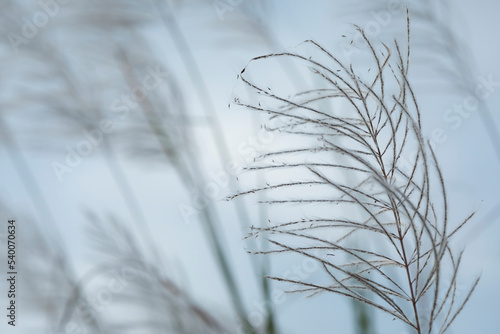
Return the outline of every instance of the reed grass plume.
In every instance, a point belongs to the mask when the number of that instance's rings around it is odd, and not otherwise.
[[[300,206],[307,216],[271,224],[264,227],[252,227],[250,236],[267,238],[273,247],[269,250],[255,250],[255,254],[292,253],[315,260],[321,268],[324,279],[301,279],[273,276],[268,278],[294,285],[293,291],[313,295],[324,292],[342,295],[372,306],[405,323],[418,333],[443,333],[447,331],[470,297],[479,279],[466,291],[458,292],[459,271],[462,255],[453,250],[451,240],[473,215],[458,223],[449,221],[447,194],[444,179],[431,143],[424,138],[421,118],[423,113],[410,83],[410,20],[408,15],[406,47],[396,40],[391,46],[370,39],[360,27],[356,27],[369,47],[370,66],[366,68],[344,63],[316,42],[309,40],[303,43],[311,52],[312,56],[291,52],[275,53],[253,58],[238,76],[241,82],[260,97],[257,103],[245,102],[242,96],[235,98],[235,104],[269,115],[269,130],[291,138],[289,146],[265,153],[248,167],[247,171],[267,171],[268,180],[278,173],[289,172],[290,180],[283,180],[283,174],[273,183],[238,193],[232,198],[265,191],[269,199],[267,205]],[[288,97],[278,92],[279,88],[262,85],[253,70],[254,66],[283,58],[294,61],[297,65],[310,70],[315,78],[312,85]],[[353,237],[363,241],[353,246]],[[331,105],[343,107],[339,111]]]

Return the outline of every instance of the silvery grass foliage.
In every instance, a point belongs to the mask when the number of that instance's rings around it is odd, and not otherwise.
[[[421,111],[409,81],[410,45],[410,23],[408,18],[408,46],[403,48],[396,40],[392,46],[370,40],[361,28],[357,27],[369,47],[371,66],[365,69],[344,63],[316,42],[309,40],[302,44],[313,51],[311,56],[290,52],[276,53],[253,58],[238,76],[241,82],[261,98],[257,103],[245,102],[242,97],[235,98],[235,103],[245,108],[269,114],[272,125],[268,129],[296,139],[289,148],[282,148],[263,154],[247,170],[252,171],[265,171],[270,175],[287,172],[292,179],[286,180],[280,175],[277,182],[236,194],[232,198],[266,191],[270,199],[268,205],[302,205],[302,211],[311,210],[308,216],[271,224],[266,227],[252,227],[250,237],[266,237],[274,248],[268,250],[257,250],[256,254],[292,253],[316,260],[322,270],[323,278],[268,277],[275,280],[292,284],[294,292],[303,292],[312,295],[323,292],[339,294],[370,305],[409,325],[417,333],[445,333],[462,310],[477,284],[477,279],[465,293],[457,287],[462,253],[457,254],[451,247],[451,239],[472,216],[457,224],[449,221],[445,183],[434,151],[422,132]],[[262,63],[284,58],[290,59],[309,69],[317,78],[312,84],[291,96],[284,96],[275,89],[258,83],[252,68]],[[343,107],[338,113],[328,103]],[[364,240],[353,246],[351,239]]]
[[[362,18],[359,22],[365,22],[364,27],[368,28],[370,24],[376,27],[375,31],[377,35],[392,35],[398,32],[400,13],[391,9],[391,6],[408,6],[411,10],[416,32],[413,37],[413,43],[414,65],[428,71],[430,75],[422,75],[426,80],[425,87],[431,92],[435,92],[435,85],[440,86],[440,93],[456,94],[460,102],[464,102],[464,95],[477,99],[477,110],[491,144],[495,150],[495,154],[500,158],[500,133],[492,118],[492,114],[485,101],[489,98],[489,94],[482,98],[477,95],[478,80],[476,76],[480,73],[473,55],[470,38],[465,38],[458,28],[463,25],[459,12],[453,2],[446,0],[432,1],[428,0],[418,1],[397,1],[393,3],[382,0],[368,1],[362,0],[348,1],[338,0],[337,4],[339,16],[344,18],[348,16]],[[359,45],[354,44],[347,47],[348,52],[357,53]],[[461,126],[464,121],[460,116],[452,128]]]
[[[117,331],[121,333],[135,332],[192,333],[228,333],[227,325],[220,322],[215,311],[207,311],[195,301],[185,283],[180,284],[174,279],[175,267],[166,261],[160,264],[142,251],[132,231],[121,221],[112,215],[104,219],[88,211],[88,218],[93,223],[87,227],[93,242],[93,251],[98,255],[99,263],[83,277],[82,281],[90,296],[99,296],[99,291],[110,290],[108,301],[94,305],[84,305],[83,310],[78,310],[77,304],[67,308],[68,313],[74,317],[86,311],[96,309],[98,314],[106,320],[102,322],[102,332],[110,332]],[[121,284],[117,284],[113,279],[118,277]],[[129,314],[126,318],[121,317],[123,313]]]
[[[61,8],[52,23],[21,45],[15,63],[21,65],[23,61],[41,61],[39,69],[24,68],[17,71],[28,78],[31,85],[42,82],[46,90],[34,92],[29,102],[21,98],[13,84],[14,92],[2,98],[6,105],[17,105],[17,118],[24,120],[28,114],[36,116],[37,122],[26,122],[30,129],[21,134],[31,133],[32,143],[45,147],[75,147],[75,143],[88,142],[86,132],[95,134],[90,151],[101,152],[133,221],[137,226],[137,238],[143,239],[145,245],[152,245],[148,224],[134,189],[120,160],[122,142],[134,153],[148,162],[152,159],[167,161],[193,198],[200,187],[207,184],[206,171],[200,168],[200,155],[195,152],[197,131],[193,130],[191,120],[208,127],[220,154],[219,160],[224,163],[230,160],[222,128],[217,119],[215,105],[189,44],[172,3],[168,1],[144,2],[107,0],[97,6],[72,6]],[[236,267],[229,262],[220,227],[219,209],[210,201],[195,214],[205,230],[231,299],[244,327],[250,332],[254,331],[246,319],[247,313],[241,294],[241,288],[234,275]],[[151,43],[151,32],[165,31],[173,40],[170,48],[178,53],[189,74],[197,95],[207,114],[203,117],[191,117],[195,108],[190,104],[185,104],[184,96],[187,91],[177,72],[169,70],[171,58],[158,53],[157,42]],[[6,19],[1,28],[14,31],[19,27],[15,19],[24,15],[24,1],[4,15]],[[65,154],[61,155],[54,170],[61,182],[81,163],[83,155],[79,158],[77,166],[63,166]],[[151,69],[161,75],[160,81],[152,90],[143,85]],[[235,202],[239,218],[243,226],[250,225],[247,212],[242,203]],[[114,126],[107,134],[98,131],[100,122],[109,118]],[[274,331],[273,317],[270,309],[266,325],[270,334]],[[264,265],[254,261],[257,274],[265,271]],[[263,297],[267,298],[269,289],[265,281],[261,288]],[[5,46],[6,57],[11,57],[12,50]],[[53,136],[40,136],[47,128]],[[26,187],[34,190],[36,182]],[[34,106],[33,99],[42,103]],[[100,15],[104,7],[106,15]],[[35,203],[46,202],[35,199]],[[49,217],[43,221],[54,221]]]

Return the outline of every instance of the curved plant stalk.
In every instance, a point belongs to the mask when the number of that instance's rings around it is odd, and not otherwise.
[[[457,18],[456,11],[453,7],[453,2],[446,0],[433,1],[429,0],[415,2],[409,2],[408,5],[412,13],[413,21],[418,23],[422,28],[414,34],[413,40],[419,39],[415,44],[414,50],[422,49],[422,54],[414,57],[414,64],[427,67],[432,66],[436,73],[441,74],[439,78],[445,78],[453,89],[453,93],[461,100],[466,96],[475,96],[477,85],[477,62],[474,58],[469,40],[463,38],[452,24]],[[497,159],[500,163],[500,133],[488,104],[485,100],[479,98],[478,114]],[[359,0],[349,1],[348,5],[342,0],[343,8],[347,8],[351,15],[355,13],[375,13],[387,10],[388,2],[381,0],[372,1]],[[483,232],[490,225],[497,221],[500,216],[500,202],[499,202],[485,214],[486,218],[478,222],[476,229],[466,236],[469,243]],[[395,29],[389,26],[384,28],[384,32],[391,34],[396,33]],[[349,14],[345,12],[341,14]]]
[[[209,128],[216,144],[219,156],[221,161],[230,161],[230,154],[226,139],[224,137],[224,132],[208,89],[202,74],[184,35],[177,22],[167,1],[161,0],[155,0],[155,5],[165,25],[182,57],[184,63],[199,98],[202,103],[207,114],[207,120],[209,124]],[[238,217],[243,227],[250,227],[249,213],[241,201],[235,201],[235,206]],[[231,186],[235,187],[234,180],[231,179]]]
[[[219,232],[216,227],[218,219],[215,215],[213,208],[205,208],[202,213],[209,224],[204,225],[208,229],[210,236],[209,241],[213,242],[217,260],[222,263],[223,272],[223,276],[229,277],[228,285],[231,291],[231,297],[236,300],[236,308],[240,316],[246,320],[247,315],[243,308],[243,304],[240,299],[235,280],[231,271],[234,270],[226,261],[227,254],[222,250]],[[106,161],[111,171],[128,207],[135,222],[138,223],[145,221],[143,215],[125,175],[114,155],[113,147],[104,138],[103,145],[106,150]],[[192,157],[180,157],[179,161],[174,162],[176,167],[187,186],[195,189],[205,182],[198,178],[192,177],[192,175],[198,176],[202,174],[200,170],[196,170],[191,173],[189,169],[197,168],[198,161],[194,161]],[[169,129],[162,129],[160,133],[153,131],[160,138],[161,143],[164,149],[166,134]],[[74,99],[78,100],[79,87],[70,82],[70,92],[75,95]],[[96,25],[104,25],[105,30],[115,23],[108,24],[108,20],[97,20]],[[123,21],[128,24],[127,16],[122,18],[119,15],[112,18],[119,23]],[[71,108],[68,113],[75,110],[77,115],[67,115],[71,120],[75,116],[84,118],[85,115],[80,115],[76,109]],[[101,116],[99,113],[90,118],[90,124],[92,127],[92,122]],[[115,1],[108,2],[107,4],[114,3],[119,8],[121,4]],[[78,125],[89,124],[78,119]],[[65,62],[59,62],[57,69],[61,69],[65,67],[60,65]],[[153,118],[151,114],[147,114],[148,122]],[[65,324],[66,320],[62,320],[61,327]],[[85,105],[87,104],[77,103],[75,105]],[[166,152],[166,154],[171,156],[171,152]],[[245,327],[250,328],[248,322]],[[188,164],[184,159],[190,160]],[[84,18],[86,21],[89,17]],[[32,46],[36,45],[33,42]]]
[[[198,64],[183,32],[179,26],[171,8],[167,1],[161,0],[155,0],[155,5],[178,51],[182,55],[182,59],[188,72],[190,79],[194,85],[197,94],[204,107],[210,131],[215,143],[221,162],[225,162],[230,161],[230,155],[229,150],[222,126],[219,119],[215,106]],[[251,224],[249,212],[243,202],[235,200],[234,204],[241,228],[248,228]],[[269,265],[264,261],[260,263],[251,258],[252,269],[257,277],[261,275]],[[276,333],[274,316],[271,309],[268,308],[267,333],[272,334]],[[269,285],[262,282],[262,284],[258,284],[264,299],[271,300]],[[236,189],[236,185],[234,179],[230,179],[230,185],[232,189]]]
[[[436,73],[442,74],[439,78],[445,78],[454,88],[454,92],[461,98],[465,95],[476,96],[477,81],[475,73],[476,65],[472,55],[472,51],[467,43],[452,27],[453,13],[452,2],[445,0],[434,1],[425,0],[416,2],[409,2],[407,6],[411,9],[414,20],[422,27],[415,36],[415,48],[424,50],[425,54],[416,56],[415,60],[420,65],[428,67],[432,66]],[[494,118],[486,102],[480,98],[478,111],[483,126],[497,158],[500,163],[500,131],[495,125]],[[344,1],[337,1],[342,3],[345,14],[352,13],[380,13],[387,10],[388,1],[373,1],[359,0],[350,2],[347,6]],[[397,32],[388,27],[384,27],[385,32],[392,34]]]
[[[140,107],[149,126],[153,135],[157,139],[161,150],[165,157],[170,160],[173,167],[179,178],[190,192],[195,195],[200,186],[206,183],[203,177],[204,173],[198,166],[198,161],[193,152],[193,148],[188,146],[184,147],[182,153],[174,146],[172,145],[169,134],[163,126],[160,118],[154,106],[149,98],[145,98],[141,103]],[[204,205],[200,210],[200,215],[207,238],[214,253],[215,258],[220,267],[221,273],[229,293],[233,305],[240,322],[246,333],[255,333],[256,329],[251,324],[248,320],[243,300],[236,280],[234,274],[234,269],[230,264],[221,236],[220,229],[218,223],[220,220],[214,206],[210,205]],[[124,56],[123,62],[125,65],[124,76],[130,87],[134,87],[137,83],[137,76],[130,68],[129,60]]]
[[[99,275],[113,269],[131,272],[135,278],[127,284],[126,290],[117,296],[117,307],[125,306],[145,308],[142,315],[133,316],[125,322],[115,323],[111,322],[107,324],[110,329],[117,330],[118,326],[122,326],[121,332],[129,331],[133,332],[137,329],[155,328],[166,333],[191,333],[195,332],[212,333],[228,333],[227,329],[212,314],[195,303],[184,287],[177,284],[166,275],[162,274],[164,265],[158,266],[156,261],[149,261],[146,255],[142,253],[134,235],[126,226],[111,216],[104,221],[100,219],[92,213],[88,213],[91,223],[89,232],[95,244],[94,248],[99,255],[100,262],[82,278],[82,283],[88,287],[93,279]]]
[[[223,130],[213,102],[206,84],[200,71],[199,66],[187,41],[173,14],[171,6],[166,1],[156,0],[155,4],[160,16],[173,40],[177,49],[182,56],[182,59],[185,64],[190,78],[193,83],[198,96],[204,107],[212,136],[216,144],[219,157],[222,162],[229,161],[230,156],[228,146],[223,134]],[[244,203],[236,200],[234,204],[240,224],[243,228],[247,228],[251,225],[248,211]],[[272,334],[276,332],[276,326],[272,309],[268,309],[266,332]],[[256,276],[266,272],[268,265],[265,261],[260,264],[252,259],[252,268]],[[264,281],[259,285],[264,299],[271,300],[269,285]],[[231,180],[231,187],[235,190],[235,185],[234,180]],[[246,312],[242,309],[241,318],[246,316]],[[246,318],[241,322],[247,323]],[[245,327],[249,327],[248,323]]]
[[[56,264],[57,269],[64,273],[64,276],[73,287],[74,293],[66,302],[74,304],[77,299],[85,300],[82,294],[81,288],[76,281],[75,269],[66,254],[66,248],[56,223],[53,215],[47,202],[43,191],[40,187],[32,171],[16,138],[5,121],[2,114],[0,116],[0,133],[10,158],[20,178],[21,182],[27,193],[42,222],[50,227],[50,237],[45,235],[46,240],[41,240],[40,244],[44,243],[46,247],[46,252],[50,253],[45,260],[49,258],[53,259]],[[101,332],[98,318],[91,314],[90,321],[90,325],[97,333]],[[69,321],[64,311],[58,324],[60,328]]]
[[[375,322],[372,310],[365,304],[357,300],[352,300],[352,308],[355,331],[356,334],[375,334]],[[349,117],[349,113],[342,113],[343,109],[331,101],[324,98],[319,104],[318,107],[324,110],[333,110],[331,112],[345,117]],[[345,183],[356,184],[360,182],[359,178],[354,175],[353,174],[341,169],[339,173]],[[348,246],[356,248],[365,240],[352,238]],[[356,210],[351,210],[349,213],[352,217],[361,218],[364,213],[359,208]],[[336,159],[344,163],[349,162],[342,155]],[[319,78],[313,74],[314,79],[318,80],[320,85],[323,78]],[[365,298],[369,292],[363,292],[362,294]],[[349,260],[354,260],[356,259],[350,256]],[[340,141],[343,139],[339,138],[336,140]]]
[[[209,312],[198,305],[184,288],[163,274],[163,265],[158,267],[156,260],[149,261],[143,252],[134,233],[112,216],[105,220],[101,219],[92,212],[88,212],[90,235],[94,242],[92,249],[97,253],[99,261],[81,277],[78,283],[79,289],[89,296],[94,296],[104,289],[109,289],[109,280],[116,280],[117,276],[121,276],[119,285],[114,286],[112,302],[97,310],[108,320],[102,322],[102,326],[106,332],[115,331],[125,333],[148,329],[158,332],[183,334],[192,333],[228,333],[227,329]],[[66,304],[64,311],[67,318],[73,318],[81,305],[83,296],[77,295],[75,290],[74,295]],[[129,308],[130,316],[125,319],[114,320],[105,313],[113,312],[117,307],[122,313],[124,309]]]
[[[130,215],[138,228],[138,231],[142,231],[143,236],[148,247],[157,263],[161,263],[163,262],[161,257],[154,246],[153,237],[150,227],[134,190],[130,182],[125,173],[124,169],[121,165],[113,147],[107,138],[103,138],[103,147],[105,151],[103,155],[109,170],[118,189],[120,194],[125,202]]]
[[[34,319],[44,320],[46,324],[43,328],[45,332],[57,332],[64,331],[64,327],[70,320],[76,319],[80,330],[84,329],[96,333],[102,333],[102,318],[97,314],[89,314],[85,321],[81,322],[82,318],[68,313],[68,308],[72,308],[79,304],[90,305],[89,301],[84,294],[84,290],[75,277],[74,270],[66,255],[60,253],[63,248],[59,240],[55,240],[46,236],[35,221],[22,215],[15,218],[22,226],[23,232],[18,235],[16,240],[21,247],[30,246],[31,255],[18,263],[19,283],[25,288],[24,293],[18,296],[20,304],[26,306],[22,312],[28,315],[36,315]],[[10,211],[0,202],[0,212],[3,216]],[[0,239],[0,244],[4,241]]]
[[[450,239],[473,215],[457,226],[452,226],[448,220],[447,196],[442,174],[431,145],[423,139],[420,110],[408,78],[410,55],[410,31],[408,18],[408,48],[403,52],[396,40],[392,48],[384,44],[377,46],[357,27],[369,47],[372,66],[361,73],[353,65],[344,63],[312,40],[303,44],[314,52],[312,57],[287,52],[256,57],[241,72],[240,77],[243,84],[252,88],[261,98],[258,104],[247,103],[236,97],[235,103],[248,109],[264,112],[280,122],[269,129],[300,140],[300,147],[294,146],[266,153],[247,170],[288,171],[294,178],[236,194],[233,198],[263,191],[274,194],[275,199],[265,202],[270,205],[301,205],[310,210],[318,210],[318,205],[329,205],[330,210],[312,211],[306,217],[282,222],[266,228],[253,227],[251,237],[267,237],[274,248],[267,251],[256,251],[255,254],[293,253],[318,261],[329,283],[281,277],[269,278],[295,285],[295,291],[311,293],[330,292],[346,296],[374,307],[405,323],[419,333],[444,333],[463,308],[477,284],[477,279],[461,301],[457,296],[457,283],[461,254],[457,256],[450,247]],[[275,58],[293,59],[321,79],[322,85],[316,84],[289,97],[280,95],[271,87],[249,80],[247,76],[254,66]],[[342,116],[320,106],[325,99],[346,105]],[[358,183],[347,183],[338,177],[341,170],[360,179]],[[355,236],[363,237],[368,241],[357,247],[349,246],[349,240]],[[353,209],[363,211],[364,217],[360,218],[338,215]]]

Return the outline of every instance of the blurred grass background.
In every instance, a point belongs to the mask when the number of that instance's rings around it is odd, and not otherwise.
[[[453,327],[453,333],[468,333],[479,328],[484,332],[494,332],[494,296],[498,296],[498,238],[500,141],[498,137],[499,116],[495,109],[500,100],[496,85],[475,113],[462,113],[452,110],[490,76],[495,83],[499,77],[496,37],[498,4],[493,1],[468,2],[428,1],[201,1],[1,1],[0,121],[2,190],[2,221],[14,216],[19,223],[20,294],[19,332],[144,333],[239,333],[326,333],[340,327],[344,333],[403,332],[407,329],[354,303],[325,295],[305,300],[281,292],[287,288],[261,278],[269,272],[283,273],[303,265],[296,257],[277,263],[270,258],[248,256],[244,250],[255,247],[252,240],[243,240],[250,226],[263,224],[286,213],[242,201],[224,201],[241,187],[230,171],[239,170],[271,144],[262,135],[258,114],[227,108],[234,96],[237,75],[253,56],[295,48],[301,41],[312,38],[336,53],[362,63],[363,45],[357,43],[350,23],[369,29],[384,42],[405,36],[404,5],[408,5],[414,19],[412,64],[428,137],[440,128],[446,139],[436,145],[449,185],[455,218],[479,208],[479,216],[459,244],[472,249],[464,261],[472,274],[483,270],[483,282],[467,309]],[[285,88],[307,79],[289,63],[278,64]],[[265,174],[258,180],[238,176],[248,183],[265,181]],[[2,323],[2,332],[13,330]]]

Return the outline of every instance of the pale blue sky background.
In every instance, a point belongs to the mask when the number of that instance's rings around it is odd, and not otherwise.
[[[457,247],[466,247],[463,268],[465,281],[470,283],[477,274],[483,275],[480,284],[465,310],[453,325],[450,334],[498,333],[500,315],[498,278],[500,274],[500,210],[494,210],[500,203],[500,160],[495,157],[493,149],[478,115],[474,113],[455,131],[443,119],[443,112],[455,103],[461,102],[463,97],[429,93],[424,85],[417,86],[417,94],[421,94],[424,128],[429,131],[437,127],[444,128],[449,139],[436,147],[448,187],[452,218],[459,219],[478,209],[477,216],[457,240]],[[201,304],[224,315],[229,309],[223,286],[203,235],[196,223],[185,224],[178,207],[190,200],[168,166],[161,164],[137,163],[122,155],[121,160],[147,216],[154,234],[154,240],[170,260],[169,268],[175,268],[173,276],[180,277]],[[238,160],[238,146],[259,130],[246,111],[226,109],[236,83],[236,76],[252,57],[272,51],[251,34],[236,30],[232,21],[239,18],[239,6],[226,13],[222,21],[210,6],[201,8],[193,1],[179,9],[178,19],[191,45],[195,46],[195,56],[202,66],[203,74],[219,112],[234,159]],[[52,235],[52,223],[56,226],[68,247],[69,254],[79,265],[82,274],[94,260],[90,256],[88,240],[83,232],[87,221],[81,209],[91,209],[104,217],[109,212],[128,220],[126,210],[102,158],[103,152],[99,148],[66,178],[63,183],[59,183],[51,167],[51,162],[64,160],[66,145],[75,145],[79,139],[67,138],[48,151],[30,150],[26,153],[30,166],[43,190],[55,217],[55,222],[39,222],[48,235]],[[366,12],[356,16],[343,15],[330,1],[312,1],[270,1],[268,17],[272,19],[268,24],[282,47],[293,48],[305,39],[317,40],[334,53],[340,49],[341,35],[350,33],[349,22],[364,24],[370,16]],[[454,26],[458,35],[465,40],[475,61],[474,77],[492,77],[494,82],[500,82],[499,54],[500,2],[492,0],[472,1],[453,1]],[[282,333],[352,333],[350,302],[336,296],[323,295],[308,299],[293,295],[277,308]],[[231,204],[221,200],[229,194],[229,189],[221,189],[218,206],[223,217],[221,221],[233,263],[238,263],[238,278],[242,286],[246,286],[245,297],[250,310],[257,308],[254,295],[256,291],[242,244],[242,235]],[[13,166],[8,160],[4,144],[0,148],[1,200],[10,211],[0,218],[10,215],[20,219],[41,218],[31,205]],[[183,79],[186,74],[173,50],[158,41],[157,51],[169,58],[170,68]],[[379,316],[377,320],[378,333],[405,333],[403,328],[387,317]],[[203,148],[204,167],[214,173],[222,167],[212,158],[215,154],[212,144]],[[498,110],[500,98],[499,89],[486,102],[499,129],[500,125]],[[273,263],[273,273],[280,275],[294,264],[301,265],[301,259],[289,259],[287,263]],[[6,50],[2,67],[17,56]],[[28,328],[29,316],[21,313],[19,320],[24,328]],[[190,107],[197,108],[200,104],[188,97]],[[246,200],[256,218],[256,205]],[[396,17],[387,29],[396,26],[401,19]],[[3,319],[0,328],[3,334],[6,328]],[[206,133],[200,132],[200,138],[207,138]],[[29,249],[23,249],[25,256],[29,256]],[[14,128],[19,125],[14,121],[10,122]],[[5,290],[3,279],[0,290]]]

